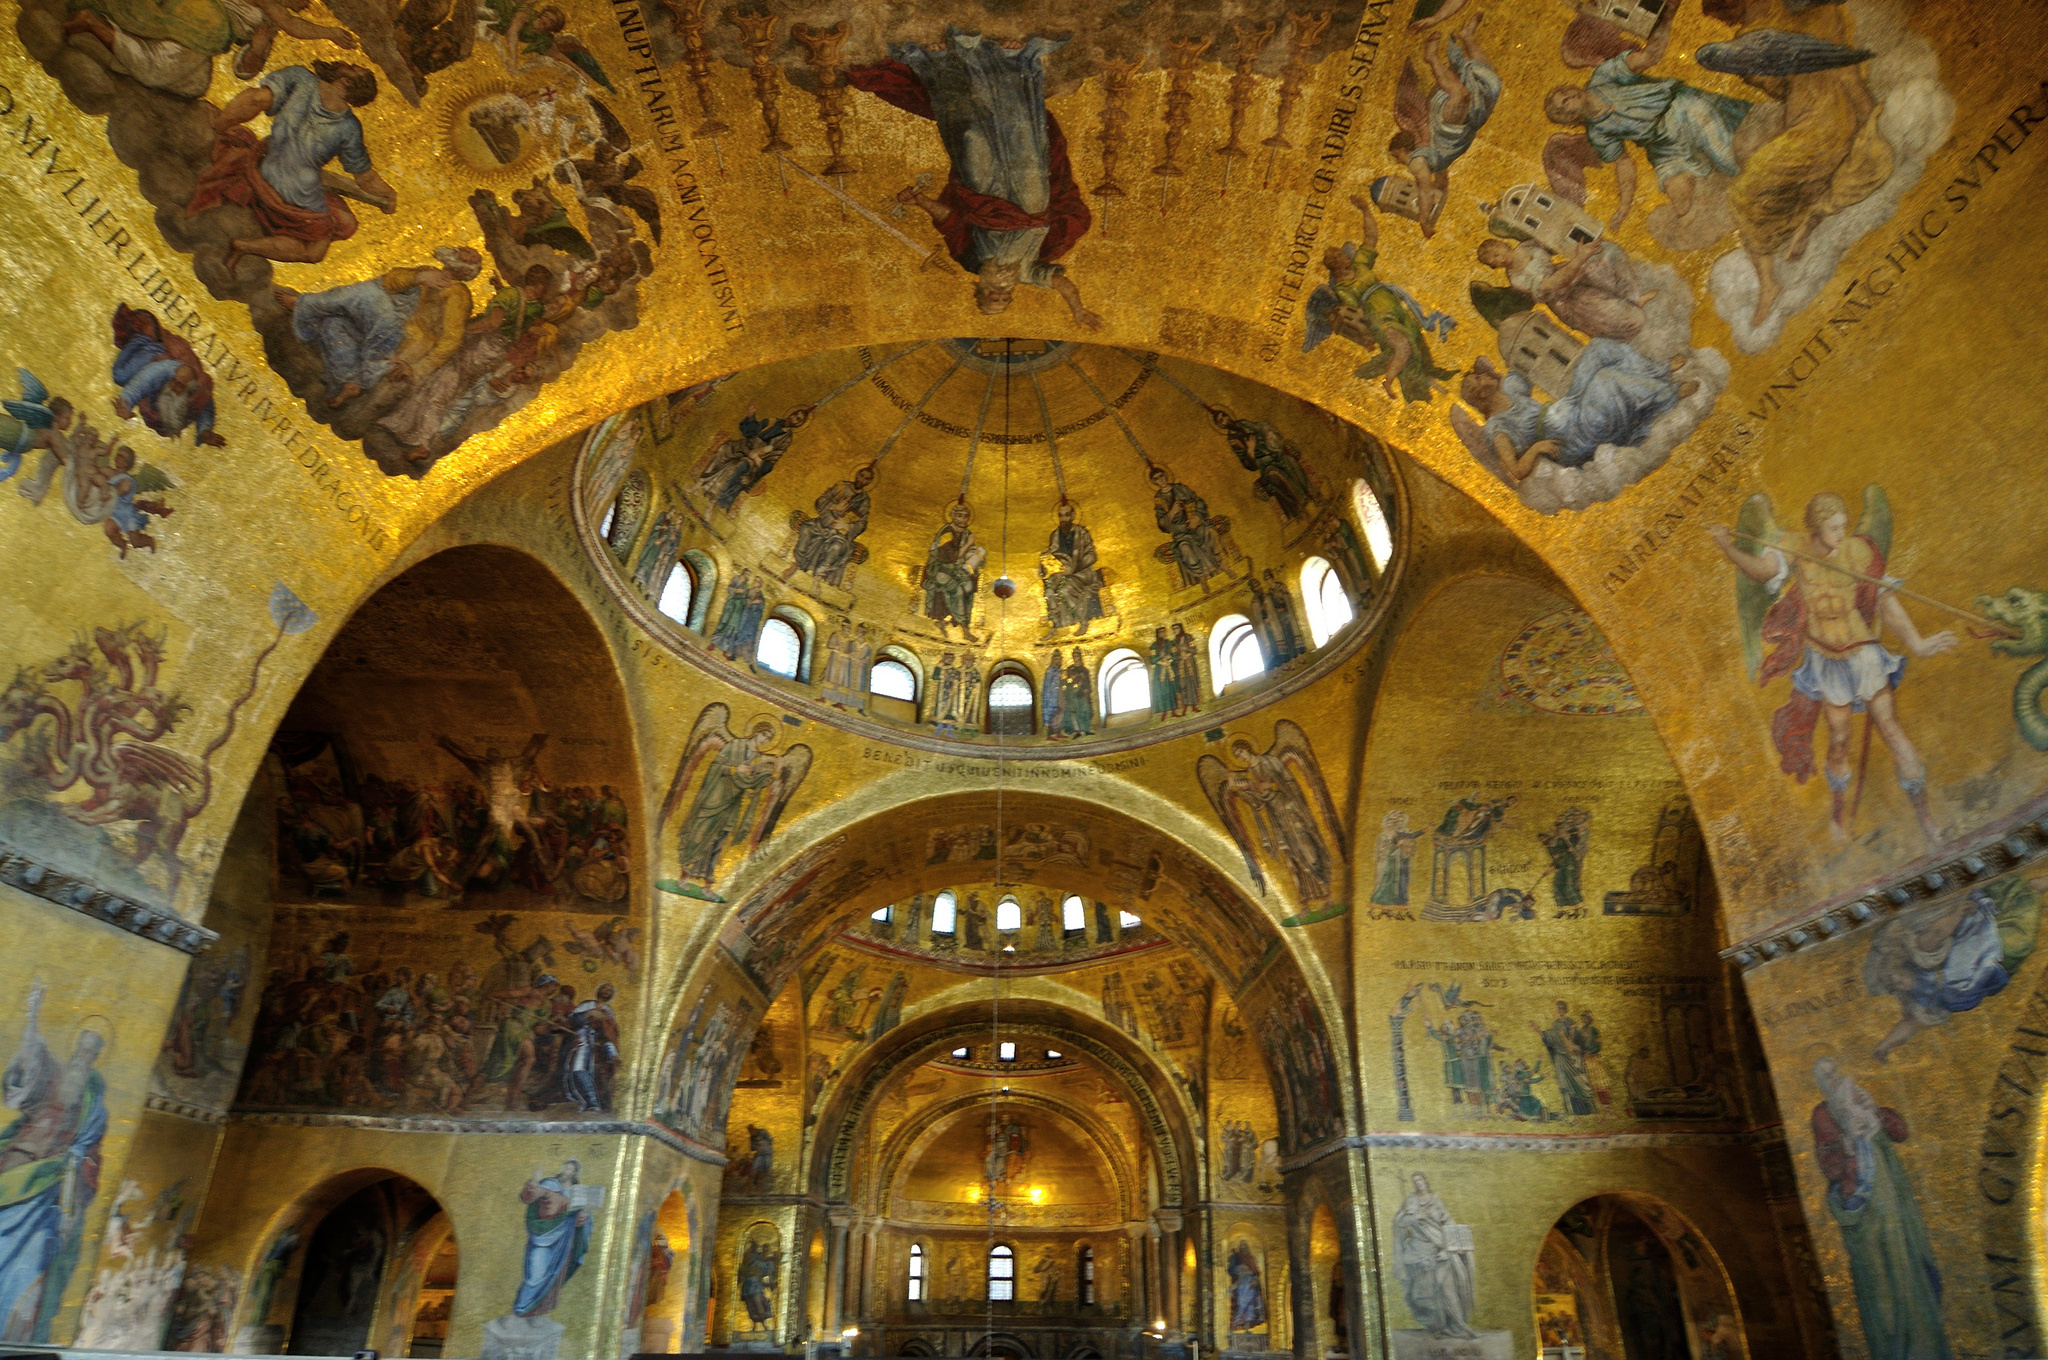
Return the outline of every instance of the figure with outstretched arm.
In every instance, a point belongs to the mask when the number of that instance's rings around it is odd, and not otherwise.
[[[1807,502],[1802,533],[1739,534],[1722,523],[1708,527],[1716,546],[1748,583],[1743,589],[1769,601],[1759,631],[1774,649],[1757,671],[1760,684],[1789,671],[1794,693],[1771,724],[1782,768],[1803,780],[1813,770],[1812,731],[1823,718],[1829,735],[1824,773],[1833,795],[1834,833],[1846,839],[1853,814],[1851,740],[1854,715],[1861,710],[1892,754],[1895,775],[1930,843],[1940,844],[1944,837],[1927,801],[1927,765],[1904,730],[1894,695],[1907,658],[1882,645],[1886,629],[1897,635],[1909,657],[1929,658],[1954,649],[1959,641],[1951,630],[1922,635],[1896,593],[1897,580],[1885,573],[1890,537],[1889,510],[1878,493],[1853,532],[1845,499],[1826,491]]]
[[[358,221],[322,173],[328,161],[339,160],[360,196],[388,214],[397,212],[398,194],[373,168],[356,110],[376,100],[377,78],[367,68],[347,62],[317,61],[311,66],[284,66],[229,100],[211,120],[216,134],[211,165],[201,174],[185,211],[190,217],[226,202],[248,207],[266,233],[261,236],[231,239],[223,261],[231,275],[245,253],[283,263],[319,263],[333,242],[354,236]],[[268,136],[259,140],[246,125],[265,113],[271,118]]]
[[[924,211],[940,232],[946,253],[973,278],[978,309],[989,316],[1007,310],[1018,286],[1043,287],[1061,296],[1077,325],[1096,330],[1102,320],[1086,307],[1060,259],[1087,233],[1093,219],[1073,173],[1064,132],[1045,104],[1043,57],[1064,42],[1039,36],[998,39],[953,29],[939,45],[897,44],[883,63],[846,68],[845,82],[934,125],[952,168],[936,196],[910,186],[897,195],[900,203]]]
[[[1329,280],[1315,289],[1308,300],[1304,352],[1311,351],[1333,333],[1378,353],[1384,359],[1377,374],[1387,396],[1412,402],[1429,400],[1455,372],[1436,366],[1425,335],[1432,332],[1445,339],[1455,323],[1447,315],[1427,309],[1405,290],[1382,279],[1379,270],[1380,233],[1376,211],[1367,195],[1353,194],[1350,201],[1361,213],[1361,240],[1327,248],[1322,261]],[[1360,367],[1357,377],[1375,376],[1369,367]]]

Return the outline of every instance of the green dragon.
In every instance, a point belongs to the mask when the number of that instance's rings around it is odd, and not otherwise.
[[[2021,735],[2034,749],[2048,751],[2048,713],[2043,713],[2042,696],[2048,689],[2048,591],[2015,586],[2002,595],[1977,597],[1977,607],[1985,617],[2013,630],[2016,636],[1993,638],[1990,643],[1994,652],[2004,655],[2042,658],[2020,675],[2015,685],[2013,700],[2014,716]]]

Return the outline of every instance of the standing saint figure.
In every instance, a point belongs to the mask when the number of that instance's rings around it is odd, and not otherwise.
[[[1075,637],[1085,636],[1092,622],[1105,616],[1100,594],[1104,584],[1091,531],[1076,522],[1077,506],[1063,498],[1056,510],[1057,523],[1042,554],[1039,572],[1042,582],[1049,632],[1071,627],[1076,629]]]
[[[1530,1022],[1530,1028],[1537,1033],[1550,1056],[1564,1113],[1573,1116],[1591,1115],[1597,1111],[1597,1100],[1588,1068],[1585,1039],[1565,1000],[1555,1001],[1556,1016],[1548,1028],[1541,1028]]]
[[[942,235],[946,252],[975,279],[975,302],[984,315],[1006,311],[1019,284],[1049,289],[1061,296],[1076,323],[1093,330],[1102,326],[1058,261],[1087,231],[1093,220],[1071,169],[1064,134],[1045,104],[1043,57],[1065,41],[1034,36],[1020,40],[995,40],[949,28],[944,44],[934,51],[913,43],[896,44],[890,61],[845,69],[846,82],[916,116],[934,120],[951,165],[947,181],[934,198],[911,186],[898,194],[899,202],[925,211]]]
[[[1828,734],[1825,775],[1832,793],[1832,822],[1836,835],[1846,838],[1856,805],[1849,792],[1863,770],[1860,761],[1852,772],[1852,726],[1859,711],[1890,751],[1895,775],[1930,843],[1944,839],[1927,800],[1927,766],[1901,724],[1894,694],[1907,659],[1881,643],[1886,628],[1897,634],[1909,656],[1928,659],[1958,645],[1953,631],[1922,635],[1895,593],[1897,582],[1885,572],[1893,535],[1890,505],[1880,486],[1865,488],[1863,515],[1852,534],[1846,500],[1831,491],[1817,494],[1806,503],[1803,534],[1783,533],[1775,527],[1769,498],[1760,492],[1745,502],[1736,527],[1709,526],[1711,537],[1737,570],[1737,603],[1748,658],[1759,685],[1790,673],[1792,692],[1772,718],[1772,735],[1783,771],[1802,783],[1814,773],[1813,732],[1824,717]]]
[[[946,635],[949,623],[958,623],[965,641],[976,641],[970,630],[975,596],[978,589],[979,570],[986,560],[986,551],[977,544],[970,526],[973,513],[965,501],[957,501],[949,508],[946,521],[931,538],[923,580],[925,617],[939,624],[942,636]]]
[[[1591,814],[1588,810],[1574,806],[1559,814],[1552,829],[1536,833],[1553,865],[1553,894],[1555,905],[1560,908],[1579,905],[1583,899],[1581,871],[1589,846]]]
[[[1394,1217],[1394,1266],[1405,1300],[1418,1323],[1432,1335],[1471,1339],[1479,1335],[1468,1323],[1475,1303],[1472,1242],[1470,1228],[1456,1223],[1422,1172],[1411,1177],[1413,1188]]]
[[[754,1331],[771,1329],[779,1281],[780,1253],[770,1244],[755,1239],[749,1241],[738,1271],[738,1281],[741,1297]]]
[[[1818,1165],[1829,1183],[1825,1203],[1839,1227],[1849,1260],[1860,1322],[1872,1360],[1951,1360],[1952,1353],[1941,1315],[1941,1277],[1911,1182],[1895,1146],[1910,1136],[1900,1112],[1881,1105],[1829,1056],[1815,1062],[1814,1077],[1824,1097],[1811,1114]]]
[[[872,462],[856,470],[852,479],[836,482],[817,497],[814,504],[815,515],[801,522],[792,552],[792,565],[781,574],[785,582],[799,570],[810,573],[816,580],[844,589],[847,570],[855,560],[858,539],[867,526],[872,503],[868,489],[876,477]]]
[[[1241,1239],[1231,1248],[1226,1269],[1230,1281],[1231,1331],[1247,1332],[1266,1322],[1266,1310],[1261,1272],[1249,1242]],[[1244,1180],[1250,1180],[1250,1167],[1246,1166]]]
[[[521,1280],[512,1311],[517,1318],[544,1316],[556,1308],[562,1286],[580,1268],[589,1247],[591,1215],[579,1191],[580,1162],[566,1160],[555,1175],[548,1175],[538,1166],[519,1194],[525,1209],[527,1244],[523,1257]]]
[[[0,1318],[0,1338],[10,1342],[46,1343],[66,1286],[78,1260],[86,1211],[96,1195],[107,1116],[104,1078],[95,1068],[106,1042],[100,1030],[80,1027],[69,1059],[60,1064],[47,1046],[39,1022],[45,986],[38,981],[28,992],[25,1026],[16,1053],[0,1077]]]
[[[1375,846],[1377,869],[1375,884],[1370,900],[1377,905],[1404,906],[1408,904],[1409,885],[1414,845],[1424,832],[1409,829],[1409,818],[1406,810],[1394,809],[1386,813]]]
[[[1146,658],[1151,710],[1154,715],[1161,717],[1178,714],[1182,707],[1177,686],[1177,654],[1173,643],[1168,637],[1166,628],[1162,626],[1155,629],[1155,639]]]
[[[1206,501],[1187,485],[1174,481],[1170,472],[1160,465],[1151,465],[1147,475],[1154,492],[1155,521],[1160,532],[1169,536],[1173,561],[1178,570],[1180,588],[1203,584],[1216,575],[1227,574],[1226,553],[1220,534],[1211,519]]]

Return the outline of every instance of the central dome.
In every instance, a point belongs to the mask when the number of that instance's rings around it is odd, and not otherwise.
[[[578,482],[586,545],[635,618],[673,650],[789,707],[919,744],[1004,740],[1061,754],[1138,742],[1289,691],[1363,638],[1395,557],[1398,492],[1385,452],[1371,435],[1267,387],[1200,366],[1107,346],[1005,338],[947,340],[841,351],[711,379],[599,426],[585,447]]]

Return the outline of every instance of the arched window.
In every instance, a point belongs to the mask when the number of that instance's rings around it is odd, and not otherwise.
[[[941,891],[933,902],[930,930],[933,935],[951,936],[956,932],[957,898],[952,891]]]
[[[889,905],[871,913],[871,920],[884,923],[893,923],[893,905]]]
[[[684,562],[678,561],[670,570],[657,602],[658,611],[678,624],[689,626],[697,585],[692,568]]]
[[[1126,648],[1113,651],[1104,658],[1099,670],[1100,707],[1105,716],[1111,717],[1130,712],[1149,710],[1151,702],[1149,678],[1144,663],[1136,651]]]
[[[649,507],[649,480],[644,470],[635,470],[625,481],[605,519],[603,534],[608,547],[618,561],[624,565],[639,534]]]
[[[1016,1060],[1017,1046],[1013,1041],[1003,1041],[998,1043],[998,1060],[1004,1062],[1012,1062]]]
[[[773,673],[792,679],[798,678],[802,659],[802,636],[795,625],[785,618],[771,617],[763,623],[757,644],[756,657],[759,664]]]
[[[1353,484],[1354,507],[1365,536],[1367,548],[1376,571],[1383,571],[1391,556],[1393,544],[1391,526],[1380,500],[1362,479]]]
[[[1028,675],[1012,665],[997,670],[990,683],[987,696],[987,730],[992,734],[1004,736],[1031,736],[1034,729],[1034,701],[1033,688]]]
[[[908,702],[916,702],[916,677],[907,665],[896,659],[886,657],[875,662],[870,670],[869,685],[871,693]]]
[[[1000,932],[1021,930],[1023,922],[1020,904],[1014,896],[1005,895],[996,905],[995,919],[996,929]]]
[[[1078,1273],[1078,1301],[1084,1305],[1092,1305],[1095,1301],[1095,1264],[1092,1246],[1083,1245],[1079,1250]]]
[[[687,612],[669,615],[684,626],[702,632],[704,628],[719,575],[716,564],[710,556],[698,549],[685,549],[678,555],[678,564],[687,566],[692,584],[691,599]]]
[[[1143,923],[1139,917],[1127,911],[1119,911],[1119,930],[1128,931],[1141,927]]]
[[[1354,618],[1354,611],[1350,597],[1339,574],[1328,560],[1314,555],[1304,564],[1301,575],[1301,584],[1314,645],[1320,647]]]
[[[1014,1299],[1015,1273],[1015,1260],[1013,1250],[1007,1245],[997,1244],[990,1249],[988,1257],[988,1299],[992,1301],[1008,1301]]]
[[[1256,632],[1247,617],[1233,614],[1219,619],[1211,630],[1210,641],[1212,682],[1215,692],[1220,694],[1231,684],[1262,673],[1265,668],[1265,659]]]
[[[1086,931],[1086,904],[1079,895],[1068,895],[1062,903],[1062,925],[1064,931]]]
[[[617,506],[615,501],[606,507],[599,528],[599,534],[600,538],[608,539],[617,514]]]
[[[913,1243],[910,1249],[906,1299],[913,1302],[921,1301],[925,1298],[926,1266],[925,1252],[921,1244]]]

